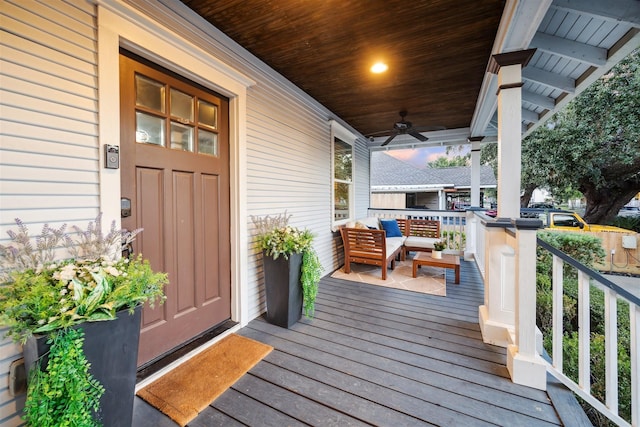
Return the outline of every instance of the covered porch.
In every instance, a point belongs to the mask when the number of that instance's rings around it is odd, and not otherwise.
[[[397,26],[410,32],[399,38],[418,42],[423,64],[399,42],[388,45],[413,67],[397,72],[402,80],[385,84],[387,90],[365,88],[360,68],[349,73],[340,61],[359,50],[346,50],[354,40],[339,40],[329,49],[336,63],[310,49],[304,55],[282,50],[326,46],[319,38],[297,45],[290,33],[279,37],[280,47],[263,37],[261,25],[249,26],[241,13],[212,15],[259,34],[249,40],[264,41],[275,59],[286,58],[291,69],[307,74],[319,69],[292,59],[318,59],[329,68],[312,77],[320,94],[265,56],[258,54],[237,35],[225,35],[215,22],[207,23],[206,9],[226,2],[126,0],[68,1],[58,7],[41,4],[36,13],[14,1],[4,1],[8,35],[25,44],[5,51],[12,54],[11,80],[20,82],[2,113],[12,134],[3,138],[4,201],[3,226],[15,215],[27,214],[31,224],[92,218],[102,210],[106,219],[121,222],[120,172],[103,167],[102,146],[120,141],[118,58],[120,49],[128,50],[229,98],[230,196],[230,238],[224,253],[230,255],[230,320],[238,324],[230,330],[274,345],[274,351],[190,425],[330,425],[360,424],[507,425],[575,425],[581,417],[549,401],[557,388],[546,372],[554,369],[541,360],[535,327],[535,224],[519,223],[520,140],[640,44],[640,3],[634,0],[572,2],[565,0],[507,0],[485,5],[485,19],[477,15],[478,2],[458,3],[465,15],[450,17],[442,1],[437,12],[427,1],[396,11],[378,7],[379,24],[370,26],[368,36],[383,33],[387,19],[410,16]],[[500,149],[498,221],[487,221],[472,210],[451,215],[425,211],[466,234],[459,246],[463,264],[461,285],[448,284],[447,297],[429,297],[324,278],[321,283],[316,318],[286,330],[268,325],[260,317],[265,305],[260,255],[253,249],[254,234],[249,217],[289,210],[298,225],[314,231],[323,265],[332,270],[342,263],[332,196],[334,121],[351,134],[355,189],[349,208],[353,219],[370,213],[369,152],[418,146],[471,144],[472,150],[472,207],[479,206],[480,145],[496,141]],[[399,134],[390,147],[382,145],[388,136],[367,137],[392,125],[400,108],[407,108],[415,125],[444,125],[448,129],[421,133],[425,141]],[[640,327],[637,305],[633,305],[633,425],[639,425],[638,334]],[[41,88],[53,83],[47,71],[57,76],[66,97],[46,93],[64,105],[62,125],[52,103],[40,107]],[[22,399],[3,393],[0,420],[18,426]],[[57,58],[71,45],[82,46],[75,87],[62,66],[69,58]],[[174,425],[138,401],[134,425]],[[433,38],[416,37],[410,24],[413,6],[433,28]],[[276,24],[290,11],[277,9],[260,14],[251,9],[246,16]],[[449,37],[462,19],[481,25],[461,40]],[[30,54],[32,38],[39,43],[53,59],[44,62]],[[363,21],[365,3],[342,22],[342,29]],[[49,168],[66,172],[55,184],[42,167],[52,158],[60,161]],[[583,383],[574,387],[588,391],[588,351],[581,354]],[[22,349],[4,344],[4,361],[19,357]],[[309,25],[292,25],[283,18],[280,26],[311,34]],[[89,36],[75,41],[79,15]],[[83,166],[67,174],[68,163],[75,163],[82,148]],[[318,18],[315,29],[322,34],[339,33],[327,30]],[[51,32],[40,31],[42,16],[47,17]],[[78,87],[87,92],[86,101],[75,100]],[[52,39],[50,34],[62,34],[74,42]],[[346,87],[328,88],[328,82],[346,83]],[[614,287],[608,294],[609,302],[619,297]],[[87,190],[78,190],[77,181],[91,184]],[[74,31],[59,31],[59,21]],[[581,348],[588,349],[588,328]],[[188,8],[198,4],[206,8],[200,12]],[[616,394],[606,404],[616,407]],[[428,19],[438,12],[443,20]],[[316,22],[304,15],[305,24]],[[56,147],[65,146],[63,157]]]
[[[255,319],[237,333],[273,346],[275,350],[202,412],[188,426],[237,425],[283,426],[308,425],[390,425],[405,426],[428,425],[520,425],[524,426],[589,425],[580,407],[563,404],[571,401],[568,390],[551,382],[546,392],[512,383],[507,370],[504,348],[484,343],[478,323],[478,306],[483,303],[484,293],[482,277],[474,262],[462,261],[461,284],[453,284],[453,271],[447,270],[447,297],[442,297],[335,279],[325,276],[321,282],[314,320],[302,320],[289,330],[271,325],[261,318]],[[138,398],[135,405],[134,425],[138,427],[169,427],[177,424]]]

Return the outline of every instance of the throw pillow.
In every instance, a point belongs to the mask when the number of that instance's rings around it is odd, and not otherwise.
[[[402,237],[402,233],[396,220],[394,219],[386,220],[381,218],[380,222],[382,226],[382,227],[385,231],[387,237]]]

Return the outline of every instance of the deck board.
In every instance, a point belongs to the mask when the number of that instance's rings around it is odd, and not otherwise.
[[[461,284],[453,285],[453,271],[447,271],[447,297],[442,297],[335,279],[327,276],[321,280],[314,320],[303,319],[289,329],[274,326],[258,317],[237,333],[274,346],[274,350],[214,402],[189,425],[196,426],[235,425],[390,426],[445,425],[483,426],[487,425],[536,426],[562,425],[546,392],[513,384],[508,377],[505,348],[483,343],[478,323],[478,306],[482,303],[484,294],[480,274],[473,263],[461,261]]]

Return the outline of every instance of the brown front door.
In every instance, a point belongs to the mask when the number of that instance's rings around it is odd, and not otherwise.
[[[170,282],[166,289],[167,300],[164,305],[144,308],[140,343],[138,364],[142,365],[170,351],[210,328],[230,318],[230,257],[228,100],[167,71],[126,54],[120,55],[121,110],[121,196],[131,201],[131,216],[121,218],[123,229],[145,229],[136,240],[134,249],[149,260],[154,270],[167,272]]]

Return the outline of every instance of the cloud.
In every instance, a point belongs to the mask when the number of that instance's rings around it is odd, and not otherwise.
[[[437,158],[446,155],[446,147],[439,147],[429,147],[410,149],[389,150],[386,153],[400,160],[408,163],[418,168],[425,168],[429,162],[433,161]]]

